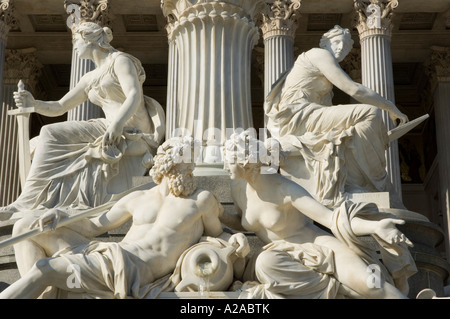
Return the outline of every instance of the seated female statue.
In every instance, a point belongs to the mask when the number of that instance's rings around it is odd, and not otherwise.
[[[152,98],[143,95],[144,70],[139,60],[129,54],[118,51],[111,46],[112,34],[110,29],[91,22],[82,22],[73,31],[73,45],[80,58],[93,60],[97,68],[85,74],[75,86],[58,101],[36,101],[30,92],[23,90],[13,93],[17,107],[34,107],[35,112],[48,116],[59,116],[89,99],[93,103],[101,107],[106,117],[84,121],[70,121],[52,124],[42,127],[34,154],[29,174],[18,199],[10,205],[0,209],[3,213],[64,207],[75,207],[81,209],[98,206],[108,201],[114,195],[132,187],[132,176],[143,176],[152,165],[152,158],[164,135],[165,128],[164,112],[160,104]]]

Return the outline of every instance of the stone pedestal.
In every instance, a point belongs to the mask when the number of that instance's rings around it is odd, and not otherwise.
[[[0,111],[0,145],[2,145],[2,150],[0,153],[0,207],[5,206],[12,202],[19,195],[20,187],[17,174],[18,168],[16,153],[16,148],[17,134],[15,118],[10,117],[7,113],[9,105],[3,102]],[[0,89],[3,90],[3,82],[5,63],[5,52],[8,34],[11,28],[17,27],[17,21],[14,17],[14,9],[9,0],[1,0],[0,3]],[[0,92],[0,97],[3,97],[3,92]]]
[[[298,17],[297,12],[301,5],[300,0],[283,0],[281,1],[268,1],[266,9],[263,13],[261,28],[264,41],[264,98],[270,93],[273,84],[279,79],[282,74],[291,69],[295,61],[294,50],[295,33],[297,28],[297,23]],[[267,122],[267,117],[265,114],[264,119],[265,125]]]
[[[179,62],[178,51],[174,41],[169,39],[168,69],[167,93],[166,112],[166,131],[165,136],[166,140],[171,138],[173,133],[176,132],[177,124],[176,120],[177,118],[177,113],[179,105],[177,96],[178,90],[178,72]],[[170,22],[167,29],[170,35],[170,26],[171,26]]]

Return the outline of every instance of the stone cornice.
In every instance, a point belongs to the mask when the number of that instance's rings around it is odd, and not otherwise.
[[[394,13],[394,9],[398,6],[398,0],[354,0],[354,7],[357,14],[355,24],[361,38],[372,35],[384,35],[391,36],[392,30],[392,17]]]
[[[266,10],[262,14],[262,22],[260,27],[262,31],[264,40],[272,36],[287,36],[293,40],[294,40],[298,19],[298,11],[301,5],[301,0],[274,0],[266,3]]]

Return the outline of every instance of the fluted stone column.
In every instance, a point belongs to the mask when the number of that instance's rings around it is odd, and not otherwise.
[[[450,187],[450,147],[449,143],[450,129],[450,47],[439,47],[435,46],[431,48],[431,55],[428,67],[429,75],[432,85],[431,84],[434,103],[437,148],[438,152],[437,157],[439,176],[439,181],[440,191],[439,198],[441,214],[443,215],[445,226],[446,248],[447,260],[450,260],[450,197],[449,193]]]
[[[215,151],[219,151],[226,138],[227,129],[246,128],[252,127],[252,123],[250,79],[251,53],[259,37],[258,30],[253,20],[256,14],[264,8],[265,4],[263,0],[248,1],[228,0],[219,2],[210,0],[187,1],[175,0],[164,0],[162,4],[163,15],[174,18],[173,27],[169,35],[169,40],[173,40],[178,50],[179,61],[178,78],[178,109],[176,119],[177,128],[186,130],[181,135],[192,134],[195,138],[212,147]],[[220,154],[214,154],[220,162]]]
[[[267,7],[262,16],[262,21],[261,28],[264,41],[264,96],[267,96],[270,91],[273,84],[279,79],[280,75],[290,69],[293,65],[295,60],[294,53],[294,43],[298,17],[297,12],[301,5],[301,0],[276,0],[267,2]]]
[[[358,15],[357,28],[359,33],[361,48],[362,78],[362,84],[372,89],[387,99],[395,103],[394,85],[392,65],[391,46],[391,33],[392,27],[391,20],[394,8],[398,6],[398,0],[375,0],[370,2],[362,0],[354,0],[355,9]],[[401,181],[398,146],[397,141],[393,141],[386,153],[387,165],[387,171],[398,195],[401,199]],[[387,128],[389,130],[395,127],[388,115],[387,111],[383,111],[383,118]]]
[[[100,107],[96,105],[89,101],[86,101],[81,104],[75,108],[68,111],[67,116],[67,121],[80,121],[104,117],[104,114]],[[78,57],[78,53],[73,49],[72,54],[71,70],[70,83],[70,89],[74,88],[84,74],[91,71],[95,69],[95,64],[91,60],[81,59]]]
[[[179,61],[178,50],[175,41],[172,39],[168,39],[168,43],[169,47],[168,52],[168,71],[166,109],[166,133],[165,135],[166,139],[173,137],[173,133],[176,132],[177,124],[178,98],[177,99],[178,85],[178,75]],[[171,34],[174,20],[169,16],[168,19],[168,23],[166,29],[169,35]]]
[[[98,23],[101,25],[106,25],[109,21],[107,17],[108,13],[108,0],[101,0],[96,2],[92,1],[86,1],[66,0],[64,4],[66,11],[69,15],[67,22],[68,27],[71,28],[81,22],[86,21],[90,21]],[[104,113],[100,107],[88,101],[86,101],[75,108],[67,112],[67,120],[88,120],[90,119],[104,117]],[[84,74],[95,69],[95,64],[90,60],[84,59],[80,59],[76,51],[72,49],[71,79],[70,77],[70,89],[74,88]]]
[[[16,154],[17,144],[17,138],[16,119],[7,114],[8,109],[11,104],[3,101],[0,111],[0,143],[1,147],[0,156],[0,206],[5,206],[15,200],[20,193],[20,186]],[[5,52],[7,43],[7,39],[9,31],[17,27],[17,21],[14,15],[14,7],[11,0],[1,0],[0,3],[0,91],[0,97],[3,97],[3,77],[5,66]]]

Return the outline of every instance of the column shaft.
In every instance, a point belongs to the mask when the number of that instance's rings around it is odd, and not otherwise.
[[[103,110],[102,112],[101,108],[94,104],[89,101],[86,101],[75,108],[68,111],[67,116],[68,121],[72,120],[79,121],[88,120],[90,119],[104,117]],[[70,89],[74,88],[83,75],[90,71],[95,70],[95,65],[92,61],[84,59],[80,59],[75,51],[72,51],[71,77],[70,80]]]
[[[361,40],[362,83],[364,85],[372,89],[387,99],[395,103],[395,96],[391,52],[390,37],[384,34],[375,34],[365,36]],[[397,141],[392,141],[386,153],[387,169],[391,181],[394,186],[397,193],[401,197],[401,183],[399,161],[398,145]],[[383,111],[383,119],[388,130],[395,128],[388,115],[387,111]]]
[[[167,91],[166,114],[166,139],[173,137],[172,133],[176,131],[177,125],[178,101],[177,95],[178,89],[178,62],[179,58],[178,54],[178,50],[174,42],[175,41],[169,41],[168,66],[168,76]]]
[[[450,260],[450,211],[450,197],[449,193],[450,185],[450,148],[448,142],[448,138],[450,135],[450,111],[449,107],[450,101],[450,76],[446,80],[438,80],[434,96],[434,104],[436,128],[436,135],[438,154],[437,153],[438,159],[439,183],[440,189],[439,199],[442,215],[443,213],[446,229],[446,244],[447,260]]]
[[[251,57],[252,50],[258,39],[258,30],[252,20],[254,16],[265,4],[262,0],[246,2],[232,0],[220,2],[212,1],[203,1],[195,4],[171,0],[163,2],[163,11],[166,16],[175,17],[168,40],[174,40],[178,49],[179,60],[177,97],[178,103],[176,126],[185,132],[181,134],[191,134],[197,139],[205,143],[212,141],[223,144],[226,138],[227,129],[248,128],[253,126],[251,107],[250,85]]]
[[[264,89],[264,95],[267,96],[271,89],[273,84],[279,79],[280,75],[287,71],[293,66],[294,60],[294,49],[293,40],[286,36],[272,36],[264,41],[265,56]]]
[[[3,84],[1,94],[3,103],[2,104],[1,114],[0,139],[2,147],[0,154],[0,207],[5,206],[11,203],[20,195],[21,187],[19,175],[19,161],[17,144],[18,146],[17,122],[15,116],[9,116],[7,113],[8,110],[13,108],[15,104],[11,94],[17,90],[17,85],[9,84]],[[0,55],[1,61],[4,61],[4,48],[0,43]],[[1,74],[1,78],[3,79],[3,74]]]

